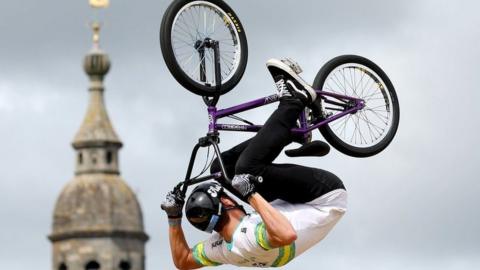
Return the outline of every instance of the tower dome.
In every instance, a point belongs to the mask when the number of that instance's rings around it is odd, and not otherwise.
[[[85,57],[84,62],[84,69],[87,74],[91,76],[98,76],[103,78],[103,76],[107,74],[110,68],[110,60],[107,54],[106,54],[102,51],[99,49],[94,49]]]
[[[82,174],[69,182],[58,197],[53,216],[53,231],[50,237],[51,240],[56,240],[67,239],[73,237],[108,237],[120,235],[146,240],[148,237],[144,232],[142,212],[137,199],[134,193],[122,179],[115,175],[89,174]]]

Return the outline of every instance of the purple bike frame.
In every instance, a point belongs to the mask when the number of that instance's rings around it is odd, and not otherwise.
[[[220,124],[216,120],[226,117],[279,101],[278,95],[273,95],[258,99],[242,104],[225,109],[217,110],[216,106],[208,106],[209,126],[209,131],[206,136],[200,139],[193,149],[190,159],[185,180],[177,185],[174,190],[179,190],[185,196],[188,186],[213,179],[222,181],[222,177],[226,183],[230,184],[232,182],[227,175],[226,170],[221,157],[221,152],[218,146],[218,131],[229,131],[258,132],[262,127],[262,125],[252,125]],[[305,138],[313,130],[321,126],[338,119],[348,114],[354,113],[364,108],[365,104],[364,100],[356,98],[318,90],[316,90],[318,97],[328,104],[333,104],[344,108],[343,110],[337,109],[339,113],[329,116],[315,123],[308,123],[305,109],[299,118],[300,122],[300,128],[292,128],[292,132],[303,135]],[[216,155],[219,161],[221,171],[206,176],[190,178],[197,153],[200,147],[212,146],[213,146]],[[329,100],[329,97],[339,101]]]
[[[209,128],[209,134],[213,134],[220,131],[258,132],[262,127],[262,125],[249,125],[227,124],[221,124],[217,123],[217,120],[234,114],[243,112],[279,101],[277,94],[268,96],[235,106],[219,110],[214,106],[208,106]],[[327,96],[345,102],[352,102],[353,105],[346,109],[334,115],[328,117],[316,123],[309,125],[307,121],[307,117],[305,113],[302,113],[299,118],[300,122],[300,128],[292,128],[292,132],[297,134],[306,135],[313,130],[338,119],[348,114],[354,113],[364,108],[365,104],[364,100],[356,98],[318,90],[316,90],[318,97],[323,99],[327,103],[329,103]]]

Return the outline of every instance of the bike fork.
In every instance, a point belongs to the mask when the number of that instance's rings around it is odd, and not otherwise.
[[[231,180],[227,175],[223,160],[221,156],[221,152],[218,145],[218,136],[207,135],[206,137],[201,138],[197,144],[193,148],[188,167],[184,182],[183,181],[182,192],[185,196],[188,186],[214,179],[224,178],[227,184],[231,185]],[[207,147],[209,146],[213,146],[215,154],[219,162],[220,167],[221,171],[213,174],[202,177],[198,177],[191,179],[191,176],[195,162],[198,151],[201,147]]]

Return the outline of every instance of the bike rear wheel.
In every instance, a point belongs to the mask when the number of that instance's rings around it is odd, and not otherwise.
[[[359,98],[365,100],[365,107],[354,114],[350,114],[319,128],[322,135],[334,148],[345,154],[355,157],[367,157],[375,155],[385,149],[394,138],[399,124],[400,110],[397,96],[393,85],[388,77],[382,69],[374,63],[366,58],[354,55],[344,55],[332,59],[323,66],[317,75],[313,84],[314,89]],[[326,104],[323,114],[330,115],[340,112],[342,108]]]
[[[232,9],[224,2],[220,0],[203,0],[199,1],[183,0],[175,0],[168,8],[163,17],[160,32],[160,42],[163,56],[169,70],[176,80],[189,91],[202,96],[209,96],[222,95],[233,89],[238,83],[242,77],[246,67],[248,55],[248,49],[246,37],[242,24]],[[221,83],[220,92],[216,90],[214,51],[209,45],[209,41],[219,41],[221,76]]]

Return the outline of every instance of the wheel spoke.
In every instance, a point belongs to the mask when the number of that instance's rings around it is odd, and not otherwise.
[[[369,118],[367,118],[365,113],[363,113],[364,118],[363,120],[371,127],[378,133],[378,136],[382,135],[385,129],[386,128],[382,128],[372,122],[367,119]],[[377,137],[376,138],[377,140]]]
[[[355,115],[355,119],[357,120],[356,123],[355,123],[358,128],[357,131],[358,129],[359,135],[360,143],[363,144],[364,141],[366,145],[367,143],[367,142],[363,135],[360,125],[360,120],[358,115]],[[363,142],[362,141],[363,139]]]
[[[362,84],[365,74],[363,71],[360,79],[359,81],[359,85],[361,89]]]
[[[195,52],[193,53],[192,53],[190,57],[184,62],[180,65],[184,66],[188,63],[190,63],[190,62],[196,54]]]
[[[347,119],[344,124],[342,132],[343,132],[343,135],[346,140],[346,127],[348,123],[351,118],[351,115],[349,115],[348,114]]]
[[[368,95],[363,97],[363,99],[367,101],[374,97],[378,95],[382,95],[382,96],[384,95],[380,92],[374,90],[373,93],[372,93]]]
[[[332,76],[332,80],[336,83],[340,90],[343,88],[343,92],[346,96],[347,95],[346,88],[346,86],[343,87],[338,84],[335,80],[334,81]],[[337,78],[336,74],[333,74],[336,80],[341,84],[341,81]]]
[[[367,119],[366,121],[363,113],[364,112],[360,112],[360,119],[365,122],[369,130],[369,133],[371,141],[372,143],[374,140],[374,138],[372,138],[372,132],[373,134],[372,127],[371,127],[369,122]]]
[[[376,140],[377,136],[380,136],[384,130],[384,128],[380,127],[368,119],[365,112],[361,112],[360,114],[362,117],[361,119],[364,121],[372,132],[375,137]],[[375,135],[375,132],[379,134],[377,135]]]
[[[354,130],[351,137],[350,142],[354,142],[353,141],[354,136],[356,140],[356,138],[355,135],[356,137],[357,125],[356,127],[355,122],[353,119],[354,125]],[[355,142],[356,144],[356,141]]]
[[[376,84],[375,79],[374,81],[371,77],[370,80],[371,81],[369,85],[368,86],[367,88],[366,86],[366,91],[367,95],[365,97],[362,93],[362,98],[367,97],[369,96],[373,86]]]
[[[181,30],[183,33],[187,34],[191,39],[193,44],[194,42],[195,44],[196,39],[192,34],[191,32],[186,30],[183,26],[180,25],[182,24],[176,24],[174,29],[175,29],[176,32],[181,33],[177,30]]]
[[[351,90],[352,88],[352,87],[348,80],[347,79],[345,75],[345,71],[343,68],[341,73],[344,79],[345,89],[346,90],[347,89],[347,84],[350,88]],[[345,91],[345,95],[346,93],[346,91]]]

